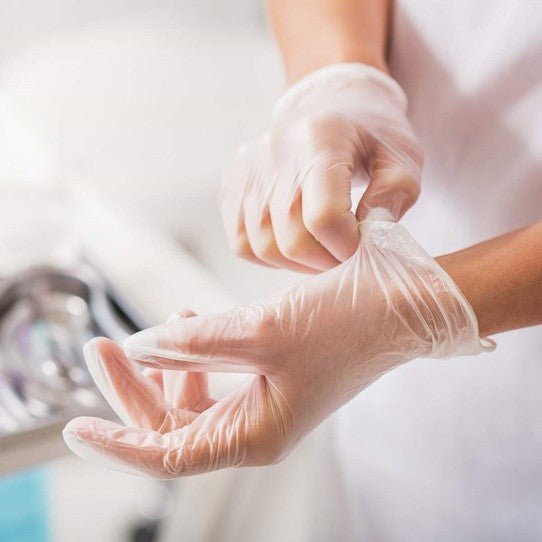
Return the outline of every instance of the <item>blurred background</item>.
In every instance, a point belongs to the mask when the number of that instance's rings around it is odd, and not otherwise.
[[[0,9],[0,294],[9,301],[0,302],[0,385],[15,389],[13,402],[0,405],[0,541],[113,541],[153,539],[156,521],[167,518],[172,506],[172,485],[106,471],[69,455],[58,435],[63,422],[81,409],[104,409],[95,397],[72,397],[73,382],[83,378],[77,365],[67,371],[54,356],[61,358],[62,335],[55,346],[41,344],[40,331],[46,325],[63,333],[64,320],[58,323],[58,302],[72,308],[70,324],[80,326],[84,333],[122,333],[163,320],[172,311],[186,306],[198,311],[219,310],[234,302],[247,302],[293,281],[289,272],[277,272],[271,285],[265,270],[236,259],[226,247],[217,206],[217,191],[222,165],[237,145],[263,127],[282,86],[280,62],[268,33],[261,1],[251,0],[94,0],[90,2],[67,0],[3,0]],[[106,292],[108,304],[120,305],[121,322],[80,322],[80,299],[87,303],[94,289]],[[13,367],[14,351],[33,349],[35,367]],[[32,387],[33,377],[60,387],[53,399]],[[37,286],[30,292],[21,287],[20,278],[30,271]],[[83,291],[55,275],[60,272],[80,277]],[[219,393],[234,381],[218,377],[214,385]],[[72,394],[66,403],[55,403],[61,394]]]

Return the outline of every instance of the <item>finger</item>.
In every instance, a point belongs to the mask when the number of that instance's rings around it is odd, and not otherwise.
[[[208,389],[208,381],[206,373],[185,373],[181,371],[146,368],[142,371],[144,376],[157,384],[160,388],[166,401],[175,408],[200,413],[212,406],[216,402],[209,396]]]
[[[156,368],[192,371],[260,372],[258,365],[266,357],[267,347],[273,339],[265,324],[270,323],[274,315],[265,304],[261,303],[246,307],[240,307],[221,314],[194,317],[181,321],[163,324],[137,333],[126,340],[124,346],[125,351],[129,357],[144,365]]]
[[[159,369],[144,368],[142,372],[145,377],[151,380],[162,390],[162,394],[167,402],[177,408],[182,408],[179,401],[184,385],[185,375],[179,371],[163,371]],[[196,315],[196,313],[188,309],[183,309],[169,315],[166,321],[173,322]]]
[[[246,229],[244,212],[241,211],[238,218],[238,223],[233,233],[228,236],[229,245],[237,256],[253,263],[269,267],[275,267],[274,265],[260,258],[253,250],[249,236]]]
[[[185,374],[182,391],[177,400],[176,406],[181,409],[200,413],[208,409],[217,402],[209,396],[208,387],[208,377],[206,373],[200,373],[192,372]]]
[[[209,472],[223,468],[247,465],[260,465],[273,463],[283,456],[285,449],[282,437],[289,424],[285,420],[277,421],[277,411],[270,416],[267,399],[260,397],[269,391],[265,378],[260,377],[216,404],[207,412],[198,416],[191,424],[167,434],[163,434],[141,428],[125,427],[115,423],[97,418],[77,418],[69,422],[63,430],[63,436],[69,448],[79,456],[96,461],[102,465],[132,473],[142,473],[161,478],[170,478]]]
[[[144,428],[126,427],[107,420],[87,417],[82,417],[71,420],[63,429],[63,437],[69,449],[78,456],[86,460],[92,461],[102,466],[130,474],[140,475],[145,474],[160,478],[172,478],[172,474],[165,471],[163,461],[167,453],[167,440],[164,435]]]
[[[285,268],[298,272],[315,274],[320,269],[305,265],[300,261],[296,261],[288,257],[286,251],[280,249],[275,238],[274,225],[272,221],[270,212],[267,206],[262,209],[260,203],[253,198],[249,198],[245,200],[244,210],[245,222],[245,228],[252,250],[257,257],[264,262],[276,267]],[[310,237],[306,231],[305,234]]]
[[[343,155],[330,154],[315,161],[306,176],[302,191],[302,218],[307,229],[324,248],[339,261],[344,261],[350,257],[358,247],[359,239],[358,221],[351,211],[351,179],[354,166],[353,161],[348,155]]]
[[[287,192],[284,186],[278,185],[272,199],[270,208],[271,214],[271,220],[275,234],[277,244],[280,251],[288,261],[300,264],[319,271],[323,271],[335,266],[339,263],[318,241],[307,229],[303,221],[302,212],[302,194],[300,189],[296,189],[294,194]]]
[[[163,372],[162,370],[149,368],[144,368],[142,373],[145,377],[153,382],[159,388],[166,399],[167,400],[166,396],[164,395]]]
[[[371,180],[357,207],[356,216],[359,220],[366,219],[372,209],[386,209],[390,213],[393,220],[399,220],[404,214],[416,201],[420,192],[420,173],[423,160],[423,156],[420,148],[411,143],[409,147],[404,149],[398,148],[396,142],[393,147],[384,142],[380,142],[375,148],[371,162],[370,173]]]
[[[164,431],[173,426],[178,426],[184,424],[193,419],[192,414],[174,410],[165,400],[160,390],[152,381],[148,380],[124,354],[121,348],[112,341],[104,338],[90,340],[84,347],[85,359],[91,375],[105,398],[124,423]]]
[[[163,371],[158,371],[163,374],[164,388],[164,395],[167,401],[177,408],[197,412],[201,412],[213,405],[215,401],[210,398],[208,392],[208,379],[206,373],[184,373],[180,371],[168,370]],[[169,323],[192,317],[197,315],[192,310],[184,309],[180,311],[172,314],[168,317],[167,322]]]
[[[245,218],[243,204],[248,185],[253,182],[252,161],[252,155],[255,151],[253,145],[245,144],[240,148],[234,161],[226,167],[222,180],[220,196],[220,205],[224,228],[229,245],[237,256],[252,262],[267,266],[272,266],[258,257],[253,250],[245,226]]]
[[[187,373],[176,370],[162,370],[145,368],[142,374],[152,373],[154,378],[154,373],[166,376],[167,374],[164,396],[168,402],[176,408],[201,413],[217,402],[209,396],[208,387],[208,378],[206,373],[191,372]]]
[[[70,421],[63,430],[63,437],[70,450],[84,459],[94,461],[106,467],[132,474],[144,474],[165,479],[208,472],[231,466],[236,466],[242,463],[244,444],[241,439],[236,439],[235,429],[230,426],[233,418],[224,418],[218,427],[215,421],[197,420],[192,424],[175,431],[165,434],[142,428],[126,427],[104,419],[83,417]]]

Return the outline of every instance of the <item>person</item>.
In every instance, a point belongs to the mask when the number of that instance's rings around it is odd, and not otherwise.
[[[542,502],[542,478],[537,467],[541,440],[540,360],[542,312],[541,132],[539,70],[541,9],[518,2],[471,2],[435,7],[416,1],[392,4],[381,0],[269,1],[269,12],[283,55],[289,88],[278,103],[268,130],[242,148],[226,170],[220,198],[226,234],[237,255],[264,265],[287,268],[315,275],[274,299],[216,315],[197,316],[186,310],[170,322],[130,337],[123,350],[104,338],[90,342],[85,353],[94,379],[125,425],[92,418],[73,419],[63,433],[73,451],[130,471],[166,478],[197,474],[228,467],[270,465],[284,458],[305,436],[338,409],[335,459],[342,481],[327,499],[348,503],[322,524],[307,539],[382,540],[534,539],[539,533],[538,508]],[[216,403],[208,394],[205,372],[219,370],[255,373],[241,388]],[[399,366],[420,357],[438,358],[477,354],[494,346],[487,336],[522,329],[499,337],[499,349],[481,358]],[[374,383],[387,402],[363,404],[361,392]],[[402,220],[419,197],[423,155],[426,199]],[[367,189],[353,206],[352,186],[365,182]],[[171,391],[172,371],[191,371]],[[415,240],[446,254],[433,260]],[[149,367],[143,376],[134,362]],[[375,381],[394,368],[391,378]]]

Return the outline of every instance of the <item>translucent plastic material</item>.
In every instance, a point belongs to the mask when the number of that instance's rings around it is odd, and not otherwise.
[[[365,220],[361,225],[361,240],[355,254],[343,264],[303,282],[276,298],[215,315],[195,316],[185,312],[184,317],[136,334],[125,342],[127,356],[151,368],[144,375],[116,344],[105,339],[94,340],[85,347],[85,356],[98,387],[126,425],[90,418],[74,419],[63,431],[69,447],[77,454],[117,468],[166,478],[207,472],[226,467],[266,465],[279,461],[314,427],[389,370],[416,357],[440,357],[477,354],[483,349],[474,312],[451,279],[397,223]],[[242,370],[254,374],[239,389],[217,402],[209,398],[205,373],[184,371]]]
[[[369,210],[379,207],[386,208],[397,221],[416,200],[419,192],[422,151],[406,117],[406,97],[397,83],[386,74],[370,66],[354,63],[330,66],[315,72],[295,85],[278,101],[269,129],[262,135],[242,146],[223,177],[221,204],[226,232],[230,243],[239,255],[259,263],[309,272],[328,269],[349,258],[356,250],[359,240],[358,221],[365,218]],[[367,189],[352,213],[351,189],[353,184],[369,183]]]

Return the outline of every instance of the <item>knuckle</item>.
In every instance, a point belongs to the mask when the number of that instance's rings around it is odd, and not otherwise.
[[[240,234],[235,236],[233,240],[230,244],[232,249],[237,256],[247,259],[251,257],[253,253],[247,236],[246,234]]]
[[[413,171],[400,167],[391,167],[381,181],[382,189],[385,191],[403,192],[409,195],[414,196],[418,195],[420,191],[420,185],[418,181],[418,175]]]
[[[337,216],[336,210],[331,202],[325,202],[313,209],[304,210],[304,220],[310,232],[318,232],[327,229],[333,225]]]
[[[254,252],[255,252],[256,256],[265,261],[270,262],[276,258],[276,248],[275,244],[273,240],[268,238],[264,238],[258,242],[258,245]]]
[[[348,132],[350,124],[346,118],[339,113],[331,112],[326,112],[313,116],[301,123],[301,132],[302,136],[312,147],[317,149],[330,142],[340,140],[344,134]]]
[[[290,259],[294,259],[302,257],[305,252],[307,243],[306,242],[307,233],[300,231],[290,231],[288,235],[282,240],[280,248],[281,251],[284,256]]]
[[[307,122],[305,126],[309,133],[319,135],[323,133],[325,134],[333,130],[344,128],[348,123],[345,117],[339,113],[335,112],[323,112],[325,113],[320,113],[310,118]]]
[[[196,333],[185,338],[183,342],[183,350],[188,354],[198,354],[201,350],[201,342],[200,337]]]
[[[266,303],[261,302],[253,307],[255,313],[254,326],[254,336],[259,346],[265,349],[267,345],[272,343],[277,332],[277,319],[275,314]]]
[[[421,144],[413,132],[409,123],[406,126],[382,128],[376,136],[377,141],[380,143],[377,147],[375,155],[375,162],[377,166],[380,161],[384,166],[387,164],[401,166],[408,170],[420,172],[424,162],[424,152]]]
[[[244,310],[242,314],[239,314],[237,319],[246,339],[246,344],[250,349],[255,360],[263,363],[272,362],[276,356],[276,344],[280,329],[277,312],[269,303],[263,302],[258,302],[249,306],[248,310]]]

